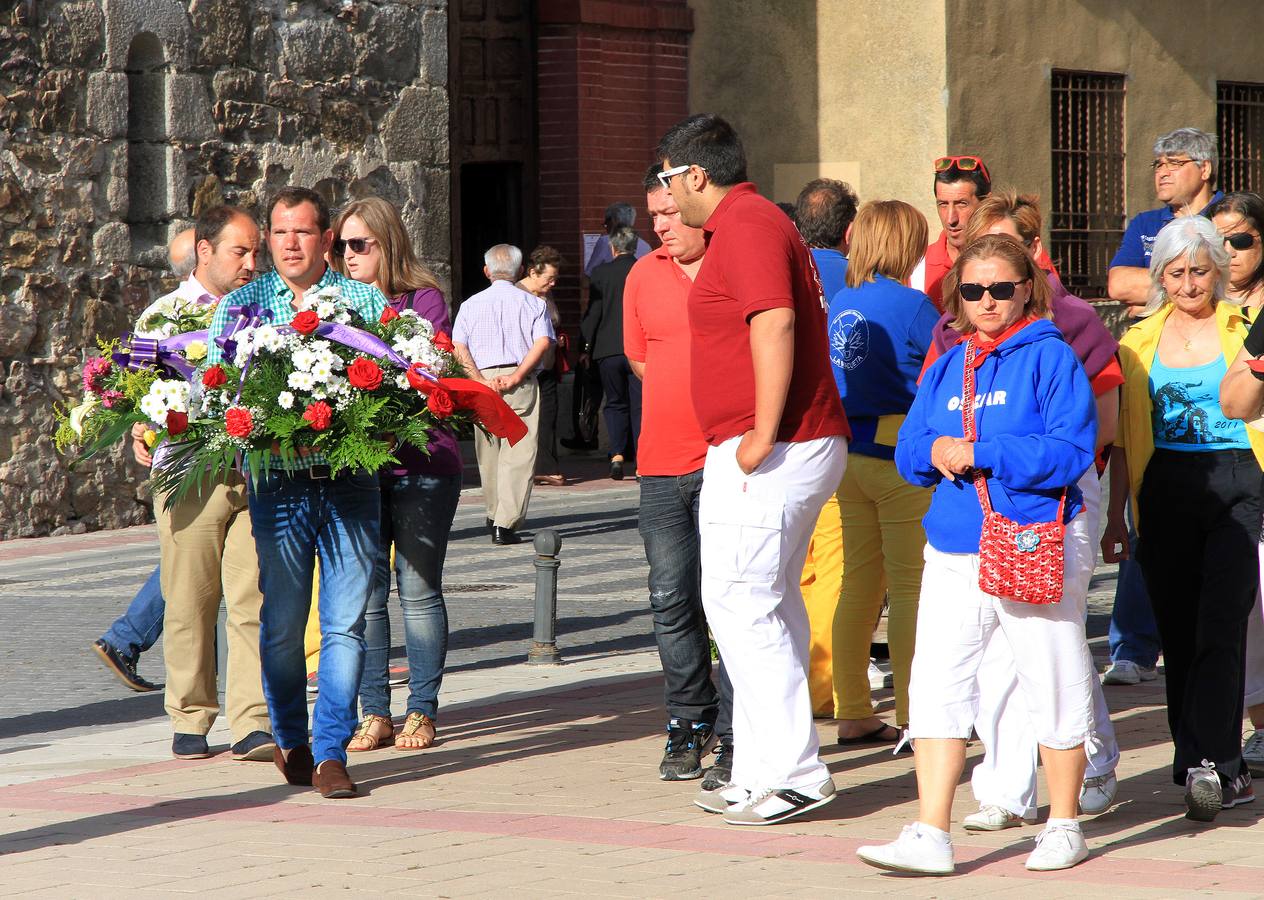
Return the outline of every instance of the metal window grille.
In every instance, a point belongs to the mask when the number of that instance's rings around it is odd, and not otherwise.
[[[1109,264],[1120,243],[1125,222],[1124,164],[1124,75],[1057,70],[1052,73],[1051,105],[1052,173],[1053,195],[1050,206],[1050,253],[1068,290],[1088,298],[1105,297]]]
[[[1220,162],[1218,186],[1225,190],[1260,192],[1264,187],[1264,83],[1217,82],[1217,131],[1220,142]]]

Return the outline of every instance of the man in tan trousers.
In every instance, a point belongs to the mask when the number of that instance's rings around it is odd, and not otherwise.
[[[220,710],[217,698],[215,633],[221,594],[227,601],[228,666],[225,704],[231,731],[235,760],[270,761],[275,747],[262,688],[259,651],[259,616],[262,599],[255,545],[248,512],[245,480],[236,471],[221,483],[207,484],[168,507],[165,496],[154,496],[161,552],[160,579],[166,606],[164,625],[165,705],[175,732],[171,751],[176,758],[195,759],[211,756],[206,737]],[[250,280],[254,276],[260,229],[241,209],[221,205],[201,214],[195,228],[197,265],[191,276],[140,316],[140,322],[163,301],[210,304]],[[134,452],[141,463],[148,462],[146,448],[134,432]],[[162,468],[164,447],[154,452],[153,466]],[[138,336],[159,337],[139,330]]]
[[[494,545],[520,544],[517,532],[525,519],[531,492],[538,445],[539,391],[536,375],[540,362],[557,338],[544,300],[515,286],[523,263],[521,249],[502,243],[486,251],[484,273],[492,285],[464,301],[458,312],[452,334],[456,352],[470,378],[492,386],[527,425],[528,435],[511,447],[508,441],[475,431],[475,446],[487,511],[487,523]]]

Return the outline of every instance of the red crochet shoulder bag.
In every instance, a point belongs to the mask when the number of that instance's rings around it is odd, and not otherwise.
[[[1004,599],[1035,604],[1059,603],[1063,591],[1065,526],[1063,522],[1067,493],[1064,488],[1055,521],[1022,525],[998,513],[992,508],[985,475],[976,469],[973,477],[983,514],[983,521],[979,547],[979,587],[984,593]],[[963,432],[967,441],[977,440],[975,416],[975,359],[977,347],[975,337],[971,336],[965,348],[962,401]]]

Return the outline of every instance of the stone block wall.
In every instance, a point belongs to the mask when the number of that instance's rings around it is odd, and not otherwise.
[[[78,398],[80,366],[97,340],[124,332],[147,303],[176,283],[166,270],[165,242],[206,206],[228,200],[261,213],[270,193],[290,183],[317,188],[335,207],[349,199],[377,194],[399,205],[419,252],[446,284],[450,274],[447,4],[445,0],[21,0],[0,7],[0,539],[138,524],[152,515],[143,472],[121,448],[70,471],[52,448],[53,405]]]

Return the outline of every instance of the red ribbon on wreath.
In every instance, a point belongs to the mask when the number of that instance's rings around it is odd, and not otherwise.
[[[527,426],[496,391],[481,383],[466,378],[438,378],[426,371],[421,363],[413,363],[405,373],[410,386],[427,396],[437,388],[447,392],[457,410],[470,410],[478,418],[485,429],[494,436],[506,439],[512,447],[527,435]]]

